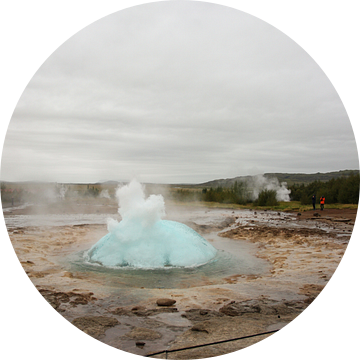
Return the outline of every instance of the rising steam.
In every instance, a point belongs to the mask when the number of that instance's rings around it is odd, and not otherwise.
[[[264,190],[272,190],[276,191],[276,197],[277,201],[290,201],[290,195],[291,191],[287,187],[287,183],[285,182],[279,183],[278,179],[274,177],[275,178],[268,178],[263,175],[257,175],[250,178],[247,182],[248,187],[252,190],[252,199],[255,200],[258,198],[260,192]]]

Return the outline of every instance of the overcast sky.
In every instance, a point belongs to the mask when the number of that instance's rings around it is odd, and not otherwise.
[[[61,46],[44,62],[23,93],[11,119],[4,146],[0,179],[9,181],[38,180],[65,182],[96,182],[102,180],[129,180],[134,177],[145,182],[178,183],[198,183],[214,179],[269,172],[304,172],[309,173],[358,168],[358,158],[354,136],[349,119],[338,95],[327,77],[307,53],[280,31],[260,20],[237,10],[207,3],[177,2],[161,2],[134,7],[103,18],[79,32]]]

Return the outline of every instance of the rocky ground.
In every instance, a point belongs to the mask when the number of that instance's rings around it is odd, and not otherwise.
[[[60,313],[74,325],[94,338],[117,348],[141,355],[146,355],[164,350],[173,350],[261,333],[281,328],[298,316],[316,297],[330,279],[345,252],[352,230],[356,215],[356,210],[330,210],[287,213],[222,210],[213,222],[205,221],[207,214],[202,208],[203,217],[192,215],[191,209],[183,209],[188,225],[204,235],[216,231],[222,238],[237,242],[245,242],[252,246],[257,256],[269,264],[269,270],[261,274],[251,274],[235,273],[217,280],[201,278],[198,283],[179,288],[133,287],[122,284],[120,279],[117,286],[99,274],[69,268],[64,260],[72,254],[87,249],[107,232],[105,225],[85,225],[8,227],[9,235],[21,263],[33,283],[54,309]],[[241,349],[261,340],[269,335],[169,353],[168,358],[178,359],[203,358],[219,355]],[[154,357],[165,358],[165,353]]]

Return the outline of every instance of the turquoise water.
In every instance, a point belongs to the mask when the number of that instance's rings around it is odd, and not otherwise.
[[[215,256],[205,264],[193,267],[175,267],[167,266],[160,268],[139,268],[122,266],[118,267],[109,267],[87,261],[88,256],[87,251],[75,253],[70,256],[65,260],[64,264],[69,271],[88,276],[92,279],[96,279],[103,285],[116,292],[122,289],[131,288],[163,288],[167,289],[176,288],[187,288],[218,284],[223,283],[225,278],[235,274],[250,275],[260,275],[269,270],[269,265],[265,260],[257,258],[248,251],[250,250],[245,242],[236,242],[225,239],[220,239],[225,242],[226,250],[219,248]]]
[[[88,251],[86,260],[90,263],[94,263],[108,267],[125,267],[132,268],[153,269],[167,267],[195,267],[206,263],[215,257],[217,250],[198,233],[184,224],[174,221],[164,220],[160,220],[150,225],[143,224],[137,220],[122,221],[113,227],[110,226],[110,232],[102,238]]]

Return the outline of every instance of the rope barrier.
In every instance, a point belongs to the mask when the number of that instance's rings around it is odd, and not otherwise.
[[[157,355],[159,355],[165,353],[166,355],[166,360],[167,358],[167,354],[169,353],[186,350],[191,349],[193,349],[207,346],[219,344],[228,342],[240,340],[254,337],[274,333],[280,330],[281,329],[276,329],[278,330],[274,330],[257,334],[250,335],[232,339],[223,340],[211,343],[204,344],[188,347],[170,350],[165,350],[158,352],[145,355],[145,357],[151,357]]]

